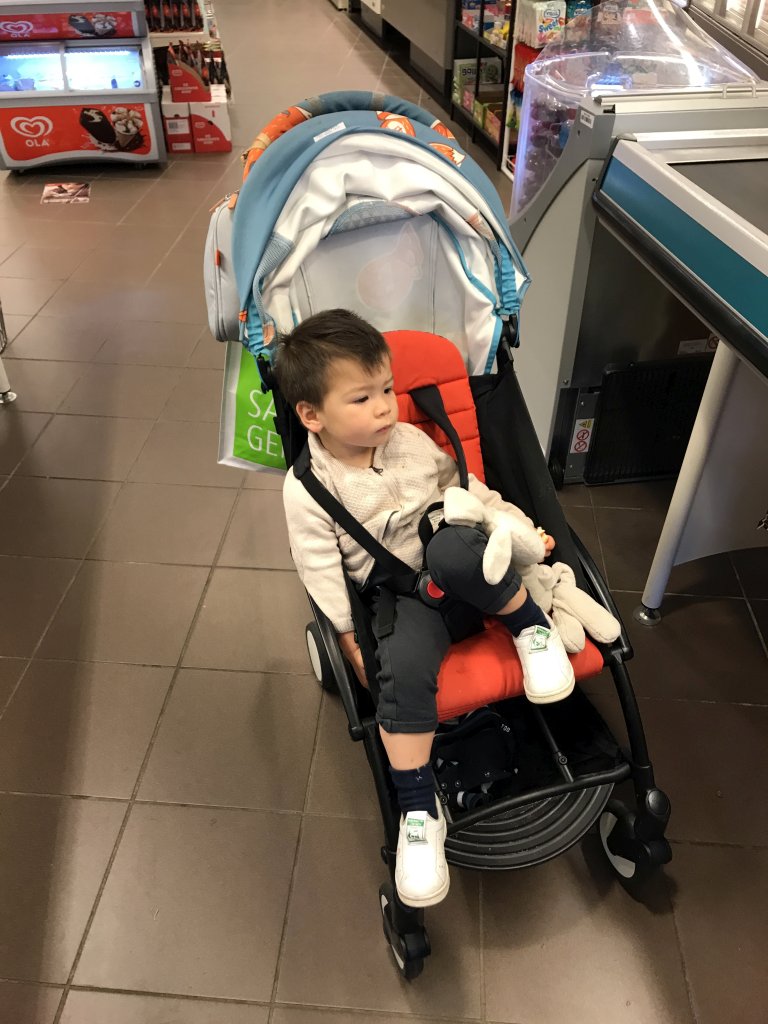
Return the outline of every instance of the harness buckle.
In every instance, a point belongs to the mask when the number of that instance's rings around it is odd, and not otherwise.
[[[437,608],[444,601],[446,594],[434,582],[428,570],[422,570],[419,575],[415,589],[423,603],[430,607]]]

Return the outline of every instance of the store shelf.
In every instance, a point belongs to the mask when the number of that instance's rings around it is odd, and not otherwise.
[[[506,63],[507,57],[507,50],[499,47],[483,37],[471,29],[458,19],[456,19],[456,25],[463,33],[471,38],[475,41],[479,41],[480,45],[484,47],[499,57]]]

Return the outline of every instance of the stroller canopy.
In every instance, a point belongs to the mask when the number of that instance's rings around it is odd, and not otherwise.
[[[499,196],[482,170],[460,147],[448,129],[428,112],[396,97],[366,92],[337,92],[315,97],[282,113],[260,134],[247,156],[245,180],[233,215],[233,257],[240,301],[240,339],[253,354],[268,353],[274,338],[314,312],[339,306],[354,310],[382,331],[396,329],[422,330],[448,337],[458,347],[471,374],[491,370],[504,323],[516,314],[529,278],[511,237]]]

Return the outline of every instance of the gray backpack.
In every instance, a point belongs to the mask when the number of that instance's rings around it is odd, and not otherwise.
[[[234,208],[238,191],[226,196],[212,212],[204,252],[204,280],[210,332],[219,342],[238,341],[240,330],[240,304],[232,256],[232,239]]]

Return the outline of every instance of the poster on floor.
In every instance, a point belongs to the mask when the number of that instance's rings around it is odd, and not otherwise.
[[[49,183],[44,185],[40,204],[76,204],[89,202],[90,196],[90,183]]]

